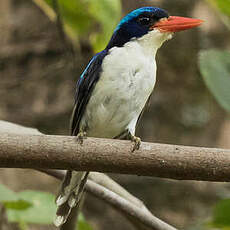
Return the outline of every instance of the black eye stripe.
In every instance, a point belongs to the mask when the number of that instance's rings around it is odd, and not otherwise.
[[[154,24],[154,23],[158,21],[162,18],[167,18],[169,17],[167,13],[168,12],[162,11],[157,11],[153,13],[146,12],[140,15],[136,18],[136,21],[141,25],[146,26],[150,26]]]
[[[143,16],[138,18],[138,22],[143,25],[147,25],[150,24],[151,20],[151,18],[149,17]]]
[[[143,17],[139,19],[141,20],[140,21],[144,20],[149,21],[151,19],[148,17]]]

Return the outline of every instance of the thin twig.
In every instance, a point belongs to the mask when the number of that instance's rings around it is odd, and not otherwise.
[[[102,199],[108,202],[116,208],[119,209],[125,213],[127,213],[137,219],[145,225],[150,227],[151,229],[166,230],[175,230],[177,229],[173,227],[162,221],[156,217],[150,214],[144,210],[136,206],[118,195],[117,194],[90,180],[89,179],[89,183],[91,190],[92,188],[91,192],[100,199]]]
[[[127,200],[116,193],[101,185],[96,183],[90,179],[88,179],[87,182],[85,189],[88,192],[102,200],[103,200],[111,205],[124,214],[133,217],[142,223],[143,225],[148,227],[153,230],[177,230],[173,226],[169,225],[151,214],[147,208],[143,205],[140,207],[133,203],[132,203],[128,200]],[[55,170],[38,170],[40,171],[47,174],[55,177],[58,179],[62,179],[64,175],[64,172],[59,171]],[[124,193],[119,191],[118,191],[120,193]]]
[[[108,176],[102,173],[92,172],[91,171],[89,175],[89,179],[90,179],[96,183],[103,186],[108,189],[114,192],[122,197],[127,200],[139,207],[143,207],[144,206],[143,202],[131,194],[125,189],[120,185],[113,180]]]

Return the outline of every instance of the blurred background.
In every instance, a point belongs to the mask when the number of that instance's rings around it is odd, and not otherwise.
[[[157,76],[157,83],[150,104],[138,126],[137,135],[144,141],[199,146],[230,148],[230,124],[229,115],[217,102],[205,85],[199,69],[198,60],[200,51],[212,48],[216,48],[224,50],[230,49],[230,28],[223,22],[221,13],[207,1],[201,0],[186,1],[182,0],[169,1],[165,0],[151,0],[141,1],[137,0],[117,1],[95,0],[92,5],[90,1],[76,0],[74,5],[69,5],[68,1],[62,5],[66,10],[59,9],[64,21],[70,39],[65,37],[60,29],[53,20],[54,16],[51,11],[38,0],[0,0],[0,120],[5,120],[27,126],[34,127],[47,134],[63,134],[68,135],[70,114],[72,109],[76,82],[81,73],[94,53],[103,48],[107,42],[115,26],[121,17],[132,10],[142,6],[156,6],[166,9],[171,15],[195,17],[205,20],[204,24],[199,28],[179,33],[170,41],[165,43],[158,53],[157,58],[158,71]],[[182,181],[123,175],[110,175],[132,193],[142,200],[156,216],[181,229],[204,229],[203,223],[210,220],[213,215],[213,208],[217,201],[227,196],[229,185],[225,183],[218,183]],[[34,189],[56,193],[58,189],[59,182],[54,179],[31,170],[0,169],[0,181],[14,191],[19,191],[27,189]],[[86,218],[94,230],[105,229],[114,229],[125,230],[133,228],[126,219],[106,204],[88,194],[83,211]],[[50,225],[30,225],[29,229],[55,229]],[[10,230],[18,227],[11,225]],[[52,4],[51,0],[47,3]],[[73,12],[77,13],[74,17]]]

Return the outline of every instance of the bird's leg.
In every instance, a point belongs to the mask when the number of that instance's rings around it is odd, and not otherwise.
[[[135,150],[139,150],[141,143],[141,139],[138,137],[132,135],[131,137],[131,141],[135,143],[134,144],[132,151],[133,153]]]
[[[86,132],[81,130],[77,135],[76,138],[77,142],[78,142],[82,145],[83,144],[83,140],[87,138]]]
[[[136,135],[132,135],[130,132],[129,134],[129,138],[133,143],[134,141],[134,145],[132,151],[133,153],[135,150],[139,150],[141,143],[141,139],[140,138],[135,136]]]

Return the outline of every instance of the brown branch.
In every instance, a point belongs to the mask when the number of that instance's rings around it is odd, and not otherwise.
[[[92,172],[89,175],[89,179],[90,179],[94,182],[106,188],[120,196],[133,204],[141,209],[142,213],[144,209],[144,211],[152,216],[153,215],[147,208],[141,200],[131,194],[120,185],[113,180],[108,176],[102,173]],[[124,213],[124,214],[134,227],[135,229],[140,230],[147,230],[150,228],[149,227],[143,224],[137,219],[136,218],[129,215],[129,213]],[[123,211],[121,210],[117,209],[120,211]]]
[[[183,180],[227,181],[230,181],[230,150],[210,148],[193,147],[162,144],[148,143],[142,142],[140,150],[132,152],[132,143],[127,141],[92,138],[87,138],[81,146],[74,137],[66,136],[38,135],[26,135],[0,134],[0,167],[17,168],[37,168],[67,169],[81,171],[92,171],[131,174],[160,177]]]
[[[144,206],[143,202],[131,194],[125,189],[120,185],[113,180],[108,176],[102,173],[92,172],[91,171],[89,175],[89,179],[90,179],[96,183],[106,188],[119,195],[125,199],[139,207],[144,208]]]
[[[7,134],[5,133],[12,134],[19,134],[42,135],[42,133],[38,131],[38,130],[34,128],[26,127],[16,124],[6,121],[0,120],[0,134]]]
[[[108,176],[102,173],[92,172],[91,171],[88,178],[92,181],[108,189],[132,203],[141,208],[146,208],[142,201],[137,198],[130,193],[124,188]],[[52,176],[60,180],[62,180],[63,179],[65,174],[65,170],[57,170],[41,169],[36,170],[39,171],[51,176]],[[87,192],[87,187],[86,190]]]
[[[144,224],[148,226],[152,229],[158,229],[167,230],[172,229],[170,230],[175,230],[175,228],[169,225],[157,218],[152,215],[151,215],[143,209],[138,208],[133,204],[129,202],[115,193],[114,193],[106,188],[90,180],[89,179],[89,184],[94,190],[94,195],[95,195],[99,198],[110,202],[114,207],[119,208],[125,213],[128,213],[139,220]]]
[[[175,230],[175,228],[160,220],[151,213],[142,202],[127,191],[125,189],[110,178],[108,176],[101,173],[91,172],[89,177],[93,182],[101,185],[97,189],[93,188],[96,187],[87,183],[86,186],[86,191],[92,194],[97,196],[98,198],[103,200],[109,204],[115,207],[116,209],[124,214],[132,224],[135,224],[136,229],[141,229],[164,230]],[[19,134],[17,133],[29,134],[44,135],[37,130],[32,128],[23,127],[19,125],[4,121],[0,121],[0,134],[4,133]],[[66,170],[57,170],[41,169],[37,170],[61,180],[63,179]],[[121,201],[125,199],[125,200],[132,205],[136,209],[131,209],[131,210],[127,207],[122,206],[127,204]],[[116,205],[113,204],[114,198],[109,195],[116,194]],[[143,212],[146,214],[142,219]],[[108,190],[113,193],[107,193]],[[134,211],[136,214],[130,214]],[[120,196],[123,199],[119,199]],[[141,220],[137,219],[142,218]]]
[[[142,223],[143,225],[148,227],[153,230],[177,230],[173,226],[169,225],[156,217],[147,209],[141,201],[136,198],[135,203],[129,202],[134,198],[130,198],[131,194],[127,195],[128,191],[124,191],[123,187],[120,191],[120,188],[116,186],[116,182],[113,181],[114,185],[113,185],[114,191],[101,185],[94,182],[92,179],[88,179],[85,189],[88,192],[102,200],[103,200],[111,205],[119,211],[120,211],[124,214],[134,218]],[[52,176],[56,177],[57,179],[61,179],[64,177],[64,173],[56,170],[38,170]],[[96,177],[95,175],[97,181],[100,178],[97,174]],[[126,199],[120,195],[121,194],[129,198]],[[108,186],[104,181],[103,183]],[[114,190],[119,193],[118,195]],[[110,184],[112,180],[110,178]],[[108,178],[104,180],[107,181]],[[100,177],[103,178],[104,176]]]

